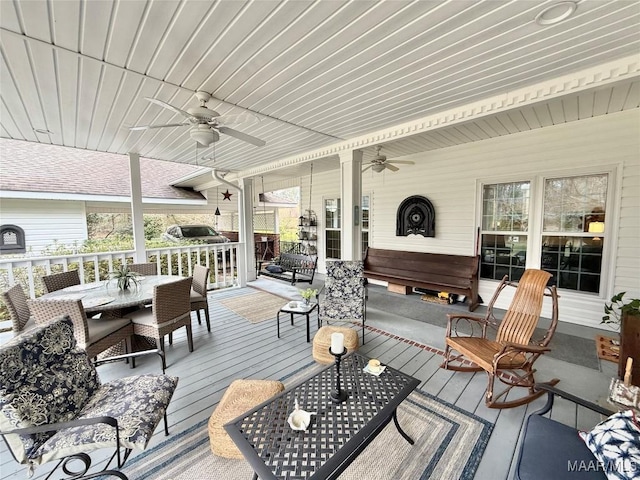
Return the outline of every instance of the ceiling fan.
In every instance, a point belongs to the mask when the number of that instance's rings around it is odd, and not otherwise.
[[[393,172],[395,172],[400,169],[393,164],[410,164],[412,165],[416,163],[412,161],[394,160],[387,160],[386,156],[381,154],[380,151],[382,147],[379,144],[376,148],[376,156],[370,161],[370,165],[366,166],[362,171],[364,172],[370,168],[375,172],[379,173],[387,169]]]
[[[260,147],[267,143],[258,138],[231,128],[224,125],[260,120],[255,115],[248,113],[233,115],[221,115],[217,112],[206,107],[206,103],[211,99],[211,95],[206,92],[199,91],[194,94],[200,102],[199,106],[190,108],[185,111],[174,106],[157,99],[145,97],[148,101],[186,117],[185,122],[172,124],[135,126],[128,128],[133,131],[169,127],[190,126],[189,133],[192,139],[204,146],[208,146],[219,140],[219,132]]]

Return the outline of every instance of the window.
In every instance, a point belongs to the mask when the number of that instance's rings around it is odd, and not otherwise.
[[[341,203],[339,198],[337,199],[325,199],[325,252],[326,258],[339,259],[341,258],[341,239],[340,241],[341,229],[340,220],[341,216],[340,207]]]
[[[481,278],[500,280],[507,274],[511,280],[518,280],[524,271],[527,249],[529,216],[530,182],[512,182],[514,183],[492,184],[483,186],[483,205],[481,239]]]
[[[541,268],[552,273],[559,288],[595,293],[599,293],[603,248],[605,240],[605,227],[607,184],[607,174],[546,179],[544,185],[544,198],[542,235]]]
[[[341,201],[338,197],[337,199],[325,199],[324,210],[325,208],[325,252],[326,258],[341,259]],[[362,235],[362,247],[363,255],[368,245],[369,234],[370,208],[370,197],[366,195],[362,197],[361,217]]]
[[[362,197],[361,221],[362,221],[362,250],[363,256],[369,244],[369,235],[370,203],[370,199],[368,195]]]
[[[594,174],[536,179],[531,180],[541,186],[541,198],[532,197],[531,181],[489,184],[482,186],[481,278],[500,280],[506,274],[513,280],[519,280],[526,265],[530,268],[540,268],[552,274],[552,280],[559,288],[588,293],[600,293],[605,233],[606,203],[608,192],[608,174]],[[529,218],[533,204],[542,215],[535,219]],[[535,248],[527,261],[527,254],[534,244]]]

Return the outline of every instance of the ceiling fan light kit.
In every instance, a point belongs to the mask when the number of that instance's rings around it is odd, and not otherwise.
[[[217,131],[208,127],[207,125],[202,125],[200,124],[193,127],[189,130],[190,137],[197,142],[202,145],[206,147],[218,141],[220,137]]]
[[[246,112],[242,114],[222,115],[206,106],[207,102],[212,98],[210,94],[199,90],[195,95],[199,101],[200,105],[183,110],[165,102],[154,98],[146,98],[146,100],[184,117],[185,122],[160,125],[146,125],[129,127],[131,131],[135,131],[169,127],[192,126],[189,130],[190,137],[198,143],[206,147],[220,140],[220,133],[227,135],[256,146],[264,146],[267,142],[248,134],[223,125],[259,120],[255,115]]]

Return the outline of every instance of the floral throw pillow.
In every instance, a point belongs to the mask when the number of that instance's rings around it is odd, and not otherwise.
[[[640,479],[640,425],[633,410],[616,413],[597,425],[583,437],[587,445],[599,462],[609,480],[625,480]]]

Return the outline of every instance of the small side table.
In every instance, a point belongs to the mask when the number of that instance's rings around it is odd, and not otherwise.
[[[308,344],[310,341],[310,315],[314,310],[318,310],[318,328],[320,328],[320,320],[319,316],[318,303],[312,303],[306,304],[301,301],[296,301],[296,307],[290,307],[290,302],[281,307],[277,315],[277,331],[278,339],[280,336],[280,313],[289,313],[291,318],[291,325],[294,326],[294,315],[297,314],[306,316],[306,340]]]

